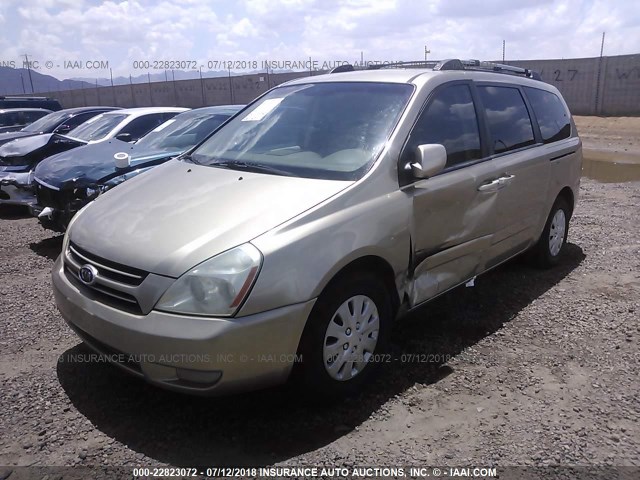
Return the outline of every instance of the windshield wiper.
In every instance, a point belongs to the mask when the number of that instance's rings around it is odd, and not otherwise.
[[[297,177],[299,176],[287,170],[283,170],[272,166],[255,163],[249,163],[241,161],[222,161],[218,162],[214,162],[206,164],[210,166],[227,168],[231,169],[244,170],[252,172],[273,174],[287,176]]]
[[[175,157],[181,161],[186,161],[199,165],[200,163],[191,156],[193,155],[187,154],[182,154],[177,157]]]

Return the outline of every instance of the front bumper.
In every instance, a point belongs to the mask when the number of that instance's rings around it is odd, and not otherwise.
[[[144,378],[151,383],[168,389],[194,394],[217,395],[255,389],[285,383],[295,362],[298,345],[304,326],[314,304],[314,300],[240,318],[206,318],[166,313],[153,310],[148,315],[137,315],[109,306],[91,298],[66,276],[63,266],[62,257],[58,257],[52,272],[52,278],[55,300],[62,316],[87,345],[102,355],[101,359],[114,363],[130,373]]]
[[[33,183],[33,172],[18,173],[12,172],[0,172],[0,204],[17,205],[29,206],[36,203],[36,198]]]

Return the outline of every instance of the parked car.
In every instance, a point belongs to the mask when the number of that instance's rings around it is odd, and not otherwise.
[[[0,146],[0,203],[29,206],[34,204],[36,200],[33,177],[33,170],[38,163],[49,156],[81,146],[116,138],[128,141],[135,141],[159,125],[181,112],[187,111],[187,108],[165,107],[120,109],[95,115],[78,126],[66,135],[55,134],[42,134],[26,138],[19,138]]]
[[[579,187],[582,155],[581,142],[562,94],[528,70],[501,65],[449,60],[417,69],[385,68],[300,78],[276,87],[250,105],[194,149],[98,197],[71,220],[52,274],[55,300],[64,318],[86,344],[129,372],[165,388],[198,394],[219,394],[282,383],[292,376],[319,395],[335,396],[353,393],[369,382],[377,367],[391,358],[386,349],[394,318],[528,250],[539,266],[553,266],[561,260]]]
[[[125,142],[134,142],[141,138],[152,130],[178,114],[189,110],[188,108],[174,107],[140,107],[120,110],[113,112],[107,112],[91,119],[67,134],[68,137],[86,144],[94,143],[116,138]]]
[[[57,111],[63,109],[58,100],[52,98],[44,97],[11,96],[0,96],[0,109],[17,108],[40,108],[47,109],[51,111]]]
[[[12,108],[8,109],[0,109],[0,133],[12,132],[20,130],[35,121],[52,112],[51,110],[39,108]]]
[[[18,131],[4,133],[0,133],[0,145],[19,138],[23,138],[48,133],[66,134],[74,128],[93,117],[104,112],[119,109],[116,107],[81,107],[57,111],[49,114],[43,117]]]
[[[133,144],[124,143],[117,139],[86,146],[49,157],[38,164],[34,172],[34,179],[36,183],[37,204],[32,209],[32,213],[37,216],[44,227],[56,231],[64,231],[69,221],[76,212],[105,191],[184,152],[199,143],[244,106],[230,105],[200,108],[182,113],[162,124]],[[114,160],[114,155],[123,153],[128,156],[128,167],[118,167]]]

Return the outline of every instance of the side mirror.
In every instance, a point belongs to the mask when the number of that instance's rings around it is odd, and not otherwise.
[[[440,144],[423,144],[416,147],[414,163],[410,164],[411,170],[414,177],[423,179],[428,178],[438,173],[446,166],[447,154],[445,147]]]
[[[131,140],[131,134],[129,133],[120,133],[115,136],[116,139],[126,142],[130,142]]]
[[[67,124],[63,124],[56,128],[55,133],[62,134],[68,133],[72,128]]]

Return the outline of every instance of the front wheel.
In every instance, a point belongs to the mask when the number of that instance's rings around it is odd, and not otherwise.
[[[537,243],[533,248],[531,257],[535,265],[544,268],[549,268],[557,265],[560,261],[564,252],[566,243],[569,226],[570,210],[566,201],[562,198],[558,198],[552,208],[541,236]]]
[[[361,273],[346,276],[329,286],[319,298],[310,316],[302,338],[300,351],[302,358],[300,378],[306,390],[326,398],[336,398],[356,393],[373,375],[381,362],[382,354],[386,350],[392,315],[392,308],[388,293],[383,282],[374,275]]]

